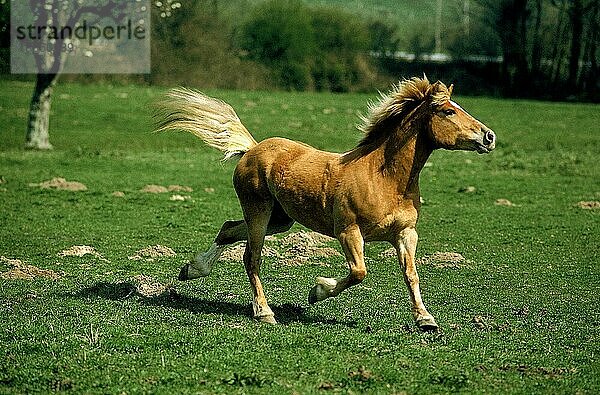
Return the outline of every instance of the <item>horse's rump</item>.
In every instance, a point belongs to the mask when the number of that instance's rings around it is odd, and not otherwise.
[[[308,227],[329,235],[333,236],[333,220],[332,216],[333,204],[333,193],[330,181],[334,176],[339,164],[340,154],[321,151],[305,144],[282,138],[271,138],[262,141],[242,156],[234,172],[234,185],[240,198],[253,195],[266,199],[271,198],[278,202],[289,217]]]

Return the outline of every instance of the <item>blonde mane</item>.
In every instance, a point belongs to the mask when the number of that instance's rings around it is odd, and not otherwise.
[[[425,76],[421,78],[414,77],[410,79],[405,79],[401,81],[390,90],[387,94],[381,93],[378,101],[369,103],[368,115],[361,116],[362,124],[357,128],[364,133],[365,137],[359,142],[358,146],[364,146],[376,141],[390,132],[389,122],[393,120],[395,125],[399,125],[420,105],[428,101],[434,106],[438,106],[450,100],[453,86],[448,87],[439,81],[432,85]]]

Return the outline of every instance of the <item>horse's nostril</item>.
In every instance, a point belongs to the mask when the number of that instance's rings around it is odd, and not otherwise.
[[[484,143],[488,145],[489,145],[495,142],[496,136],[494,132],[490,130],[489,130],[485,132],[484,137]]]

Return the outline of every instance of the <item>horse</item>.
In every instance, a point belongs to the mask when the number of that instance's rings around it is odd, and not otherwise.
[[[276,323],[274,314],[267,302],[259,275],[264,236],[288,231],[295,221],[312,230],[337,239],[341,245],[349,270],[347,276],[339,278],[318,277],[308,296],[309,303],[313,304],[338,295],[348,288],[362,282],[367,273],[364,256],[364,242],[385,241],[394,245],[408,291],[415,323],[423,331],[438,331],[438,325],[423,303],[415,261],[418,236],[415,229],[421,204],[419,188],[419,174],[434,149],[463,150],[488,153],[495,149],[496,134],[450,99],[454,88],[439,81],[431,84],[425,76],[401,80],[386,94],[380,93],[379,101],[371,102],[359,128],[365,134],[355,148],[345,153],[325,152],[303,143],[276,137],[257,142],[242,123],[231,106],[222,101],[186,88],[174,88],[158,106],[157,131],[182,130],[196,135],[208,145],[223,152],[224,159],[239,158],[233,174],[233,184],[243,212],[243,219],[225,221],[209,249],[181,268],[178,279],[183,281],[207,276],[226,246],[241,241],[247,241],[243,260],[253,293],[253,317],[260,322]]]

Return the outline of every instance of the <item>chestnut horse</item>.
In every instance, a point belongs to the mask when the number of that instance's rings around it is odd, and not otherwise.
[[[188,280],[208,275],[225,246],[243,240],[247,241],[243,260],[254,295],[252,304],[255,319],[275,324],[274,314],[267,303],[259,277],[261,254],[265,235],[287,231],[295,221],[315,231],[337,238],[343,249],[349,268],[348,276],[339,279],[318,277],[307,298],[311,304],[337,295],[344,290],[363,281],[367,273],[363,251],[365,241],[387,241],[395,247],[408,290],[416,325],[423,330],[435,330],[439,327],[422,301],[415,261],[415,252],[418,238],[415,228],[420,207],[419,174],[433,149],[465,150],[487,153],[495,148],[496,134],[449,99],[453,86],[448,87],[439,81],[432,84],[424,77],[402,81],[376,103],[372,103],[361,127],[364,137],[354,149],[343,154],[320,151],[308,145],[282,138],[269,138],[258,143],[245,128],[232,108],[224,102],[184,88],[174,89],[160,106],[158,131],[183,130],[194,134],[210,146],[223,151],[226,159],[240,157],[233,175],[233,183],[243,211],[243,220],[225,222],[210,248],[181,269],[179,280]]]

